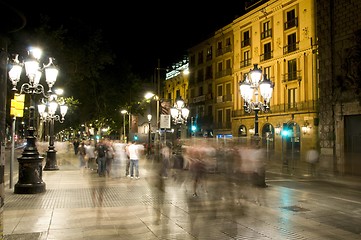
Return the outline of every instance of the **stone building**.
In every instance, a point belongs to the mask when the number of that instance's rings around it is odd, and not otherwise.
[[[319,99],[319,143],[321,152],[320,165],[320,170],[325,174],[356,175],[361,175],[361,149],[358,145],[361,141],[361,74],[361,1],[357,0],[316,0],[317,14],[318,55],[320,96]]]

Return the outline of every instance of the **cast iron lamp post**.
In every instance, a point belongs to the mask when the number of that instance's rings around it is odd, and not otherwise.
[[[41,50],[37,48],[33,48],[28,51],[28,55],[24,62],[20,62],[17,54],[13,62],[11,70],[9,72],[9,77],[13,85],[13,90],[17,91],[16,85],[20,80],[23,65],[25,65],[26,75],[28,78],[29,82],[22,84],[20,90],[20,94],[24,93],[30,95],[29,120],[27,131],[27,138],[26,146],[23,151],[22,156],[18,158],[19,166],[18,182],[15,184],[14,193],[19,194],[30,194],[41,193],[46,190],[46,185],[42,178],[42,163],[43,157],[40,156],[36,146],[36,138],[34,134],[36,130],[35,125],[35,94],[42,94],[45,98],[46,96],[43,85],[39,83],[43,71],[45,71],[46,79],[49,89],[48,94],[52,93],[52,87],[56,81],[58,70],[54,65],[51,58],[49,58],[49,64],[40,67],[40,62]]]
[[[148,147],[147,152],[148,150],[148,156],[150,155],[151,145],[151,125],[152,115],[150,114],[147,115],[148,123]]]
[[[155,155],[157,160],[159,160],[159,135],[160,133],[159,128],[160,130],[159,125],[160,121],[159,120],[160,109],[159,108],[160,103],[160,99],[158,95],[157,95],[153,93],[149,92],[144,95],[145,99],[150,100],[155,100],[156,102],[156,123],[155,140],[155,150],[156,154]]]
[[[254,111],[255,115],[254,128],[254,139],[258,145],[259,142],[258,119],[258,115],[259,111],[265,112],[269,111],[269,102],[273,91],[274,85],[267,76],[266,74],[262,74],[262,70],[258,66],[257,64],[254,64],[254,68],[249,73],[244,75],[244,80],[240,82],[240,93],[244,101],[244,108],[245,112],[250,113]],[[259,100],[259,92],[264,100],[262,101]]]
[[[269,102],[273,91],[274,85],[267,76],[266,74],[262,74],[262,69],[258,68],[257,64],[254,64],[254,68],[249,73],[244,75],[244,80],[240,82],[240,93],[244,101],[244,110],[249,113],[253,110],[255,114],[254,127],[253,144],[255,144],[256,148],[258,151],[260,139],[258,131],[258,112],[262,111],[266,112],[269,111]],[[257,167],[257,168],[252,177],[253,184],[259,187],[266,187],[265,176],[265,164],[260,162]],[[263,101],[259,101],[259,91],[263,99]],[[263,161],[262,158],[257,160]]]
[[[54,125],[55,121],[59,121],[60,123],[64,123],[64,118],[67,112],[68,108],[65,104],[64,100],[61,97],[59,100],[57,94],[50,94],[47,100],[43,98],[42,103],[38,105],[38,111],[41,118],[44,122],[49,122],[50,131],[49,132],[49,146],[47,151],[46,164],[43,170],[48,171],[59,170],[57,163],[55,146],[54,145]],[[60,104],[60,111],[61,117],[55,114],[58,107]]]
[[[181,131],[181,136],[183,132],[181,127],[187,123],[187,119],[189,115],[189,110],[185,105],[184,100],[180,97],[179,97],[174,105],[175,106],[170,109],[172,120],[173,118],[173,123],[176,125],[181,125],[180,129]],[[177,138],[178,136],[178,129],[177,131]]]

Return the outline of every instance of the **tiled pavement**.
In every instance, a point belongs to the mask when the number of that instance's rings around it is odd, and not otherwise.
[[[46,192],[32,195],[14,194],[12,189],[6,189],[3,218],[4,230],[4,239],[138,239],[146,240],[169,239],[272,239],[361,239],[360,230],[355,227],[338,226],[333,222],[324,221],[332,218],[336,221],[344,216],[327,206],[320,204],[316,210],[310,199],[316,199],[318,195],[301,191],[293,191],[278,185],[272,185],[272,179],[268,188],[255,188],[247,184],[230,182],[222,175],[210,174],[207,179],[207,185],[199,190],[199,197],[193,198],[190,190],[192,186],[188,171],[177,170],[177,178],[162,179],[158,177],[155,166],[143,159],[140,164],[140,179],[100,177],[92,170],[79,171],[76,159],[69,161],[61,160],[60,171],[43,171],[43,179],[46,184]],[[352,224],[360,226],[359,217]],[[339,223],[347,224],[347,217]]]

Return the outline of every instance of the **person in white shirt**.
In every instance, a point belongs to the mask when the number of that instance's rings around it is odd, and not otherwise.
[[[136,177],[134,178],[139,179],[139,159],[144,150],[144,146],[140,144],[137,144],[136,141],[133,141],[127,148],[127,153],[129,157],[130,161],[130,176],[131,178]]]

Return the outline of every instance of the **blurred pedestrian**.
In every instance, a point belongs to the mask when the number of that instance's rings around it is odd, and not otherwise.
[[[114,153],[113,142],[111,141],[107,141],[106,144],[107,149],[106,150],[106,161],[105,165],[106,169],[106,173],[107,177],[109,177],[111,176],[112,168],[114,159],[115,151]]]
[[[85,148],[86,152],[86,156],[88,159],[87,164],[86,168],[87,167],[92,170],[96,169],[96,165],[95,160],[96,156],[95,155],[95,149],[94,142],[92,141],[88,141],[87,143],[86,141]]]
[[[168,178],[168,169],[170,164],[171,154],[171,145],[168,141],[166,144],[162,144],[161,147],[160,153],[162,161],[161,172],[161,176],[164,178]]]
[[[78,155],[78,148],[80,144],[79,140],[77,139],[76,138],[73,142],[73,146],[75,155]]]
[[[78,155],[80,170],[83,171],[84,171],[85,165],[86,167],[85,157],[86,153],[85,146],[84,142],[82,141],[78,147],[77,155]]]
[[[130,178],[136,177],[134,178],[139,179],[139,160],[144,151],[144,146],[140,144],[137,144],[136,141],[133,141],[132,144],[129,145],[127,149],[130,160]]]
[[[101,176],[105,176],[106,170],[106,153],[107,147],[104,141],[105,140],[100,139],[95,149],[96,149],[97,156],[98,170],[98,175]]]
[[[316,165],[319,160],[319,152],[315,149],[317,148],[313,147],[311,149],[307,151],[306,156],[306,160],[309,164],[309,173],[311,176],[315,176],[316,174]]]

